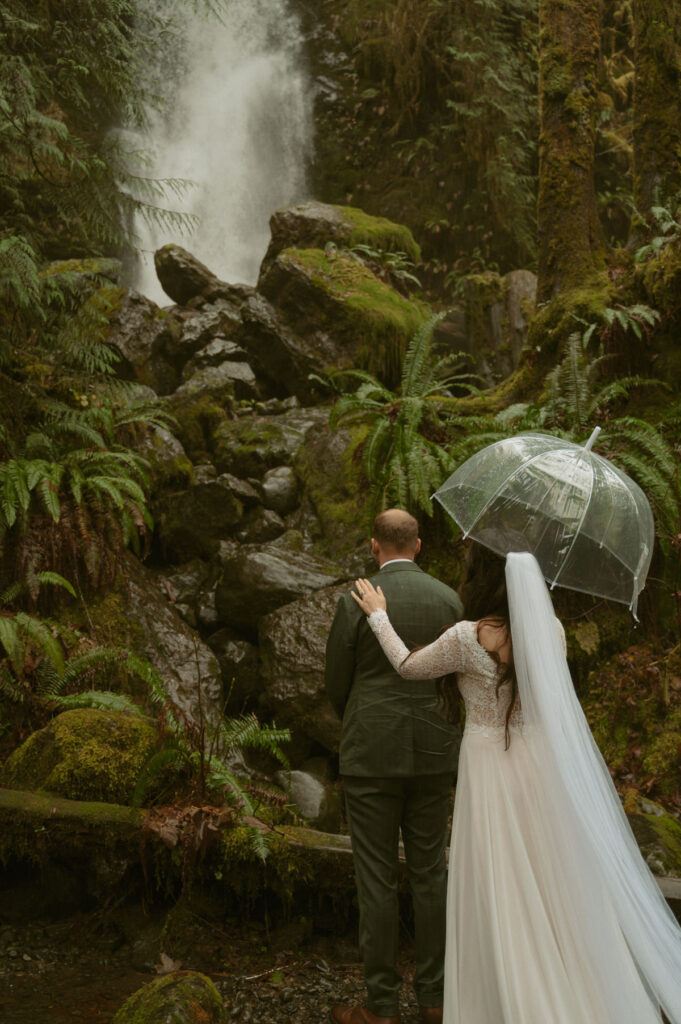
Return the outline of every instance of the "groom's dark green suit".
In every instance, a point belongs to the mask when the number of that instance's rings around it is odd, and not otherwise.
[[[446,722],[438,704],[435,681],[403,680],[392,668],[369,627],[366,617],[349,593],[340,598],[327,644],[325,690],[343,722],[340,749],[340,770],[343,777],[358,888],[360,915],[360,946],[365,966],[369,1010],[380,1016],[397,1016],[401,978],[396,968],[399,921],[397,892],[399,831],[403,839],[414,906],[416,938],[416,966],[414,985],[420,1006],[442,1005],[446,893],[445,845],[450,792],[458,756],[460,731]],[[409,649],[431,642],[442,628],[459,620],[464,611],[454,590],[423,572],[413,561],[400,559],[385,564],[371,580],[384,591],[392,624]]]

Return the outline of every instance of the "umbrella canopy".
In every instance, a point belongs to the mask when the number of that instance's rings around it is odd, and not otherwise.
[[[607,460],[590,450],[600,428],[596,429],[585,447],[548,434],[526,433],[494,443],[472,456],[447,479],[434,496],[455,520],[464,533],[502,556],[514,550],[534,553],[548,583],[628,604],[634,614],[651,562],[654,539],[654,522],[649,502],[639,486]]]

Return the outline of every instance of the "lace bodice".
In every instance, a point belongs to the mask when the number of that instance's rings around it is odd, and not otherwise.
[[[466,707],[466,728],[504,729],[510,693],[510,684],[503,684],[497,697],[498,665],[478,641],[476,622],[463,621],[450,628],[428,646],[413,653],[405,663],[409,651],[393,628],[385,611],[378,611],[371,614],[368,621],[391,664],[405,679],[419,679],[436,678],[454,672],[458,673],[458,685]],[[522,713],[518,700],[509,720],[509,725],[516,728],[522,726]],[[563,626],[556,620],[559,629],[564,642]]]

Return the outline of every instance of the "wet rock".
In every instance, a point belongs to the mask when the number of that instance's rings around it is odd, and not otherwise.
[[[181,322],[182,326],[181,334],[166,349],[167,356],[180,370],[188,360],[209,345],[215,338],[220,337],[226,342],[234,337],[238,331],[240,323],[238,308],[223,300],[197,311],[183,311]]]
[[[173,396],[173,405],[208,397],[215,403],[227,406],[232,397],[239,399],[254,398],[257,394],[256,376],[247,362],[234,362],[228,361],[216,366],[208,366],[197,371],[176,390]]]
[[[224,695],[228,702],[226,712],[231,715],[239,714],[245,705],[252,705],[257,701],[261,688],[259,657],[257,648],[229,628],[223,628],[210,636],[207,641],[218,660],[222,674]]]
[[[184,620],[194,627],[198,625],[198,608],[207,591],[210,592],[213,574],[210,565],[199,558],[178,566],[172,571],[166,571],[155,574],[159,584],[171,603]]]
[[[158,521],[158,533],[161,545],[168,559],[181,562],[197,557],[210,557],[216,552],[218,542],[233,531],[243,517],[243,505],[233,490],[231,482],[234,478],[227,474],[216,477],[214,481],[196,484],[182,492],[167,496],[164,500],[163,510]]]
[[[340,721],[327,698],[323,684],[326,642],[338,599],[348,589],[347,584],[325,587],[292,602],[261,619],[258,629],[263,679],[265,686],[263,701],[276,718],[278,724],[290,725],[331,751],[337,751],[340,735]]]
[[[283,516],[292,511],[298,504],[299,484],[293,469],[287,466],[280,466],[269,470],[262,479],[262,486],[263,502],[266,508],[273,510]]]
[[[115,370],[123,379],[136,380],[152,388],[157,394],[166,395],[173,391],[179,382],[179,373],[166,356],[166,350],[180,334],[181,327],[177,317],[161,309],[149,299],[131,289],[122,289],[121,298],[110,318],[110,325],[107,341],[122,357]]]
[[[208,721],[215,721],[221,713],[222,683],[219,666],[212,652],[179,615],[159,582],[150,571],[131,555],[125,563],[125,582],[90,604],[89,611],[95,634],[103,644],[128,647],[136,653],[147,658],[160,674],[171,702],[194,722],[200,722],[199,699],[199,684],[201,688],[201,706]]]
[[[138,1024],[142,1021],[152,1024],[194,1024],[199,1020],[203,1024],[227,1024],[229,1019],[220,994],[208,977],[200,973],[182,971],[151,981],[132,995],[115,1015],[112,1024]]]
[[[249,513],[244,519],[236,535],[239,541],[246,544],[265,543],[281,536],[287,528],[283,519],[275,512],[269,509],[259,508]]]
[[[340,831],[341,811],[341,799],[338,790],[324,774],[308,763],[304,769],[288,771],[281,771],[276,774],[276,780],[289,794],[291,800],[299,814],[319,830],[334,833]]]
[[[278,540],[265,545],[245,545],[222,561],[223,571],[216,590],[217,613],[225,624],[253,630],[262,616],[313,591],[317,591],[344,578],[343,572],[332,563],[297,549],[298,538],[294,535],[285,534]]]
[[[188,380],[198,370],[213,366],[218,366],[226,362],[245,362],[249,359],[247,353],[234,341],[230,340],[222,335],[218,335],[195,354],[186,365],[183,371],[183,380]]]
[[[260,478],[268,470],[284,464],[290,464],[309,432],[328,422],[329,409],[320,408],[294,409],[277,416],[252,416],[238,420],[227,420],[218,424],[212,438],[214,461],[219,470],[244,478]]]
[[[141,716],[90,709],[68,710],[56,717],[44,728],[32,733],[26,741],[10,755],[3,769],[3,784],[9,788],[46,791],[72,800],[102,801],[124,805],[131,798],[138,775],[157,739],[156,726]]]
[[[193,298],[201,295],[208,286],[219,281],[214,273],[184,248],[175,244],[167,244],[154,253],[155,268],[160,284],[168,296],[175,302],[183,306]]]
[[[325,366],[333,360],[334,350],[331,345],[326,345],[326,352],[320,356],[319,346],[308,344],[294,333],[281,318],[273,306],[262,295],[255,293],[244,305],[241,312],[242,326],[239,338],[258,376],[265,388],[277,395],[293,394],[305,404],[320,400],[320,392],[310,379],[310,374],[322,372]]]

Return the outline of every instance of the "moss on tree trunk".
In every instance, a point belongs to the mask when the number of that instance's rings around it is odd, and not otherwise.
[[[538,212],[539,268],[538,302],[548,301],[560,291],[582,284],[604,267],[604,247],[597,215],[594,180],[595,115],[600,44],[601,0],[540,0],[540,174]]]
[[[637,210],[645,216],[653,204],[681,192],[681,6],[677,0],[634,0],[635,47],[634,130],[634,199]]]

